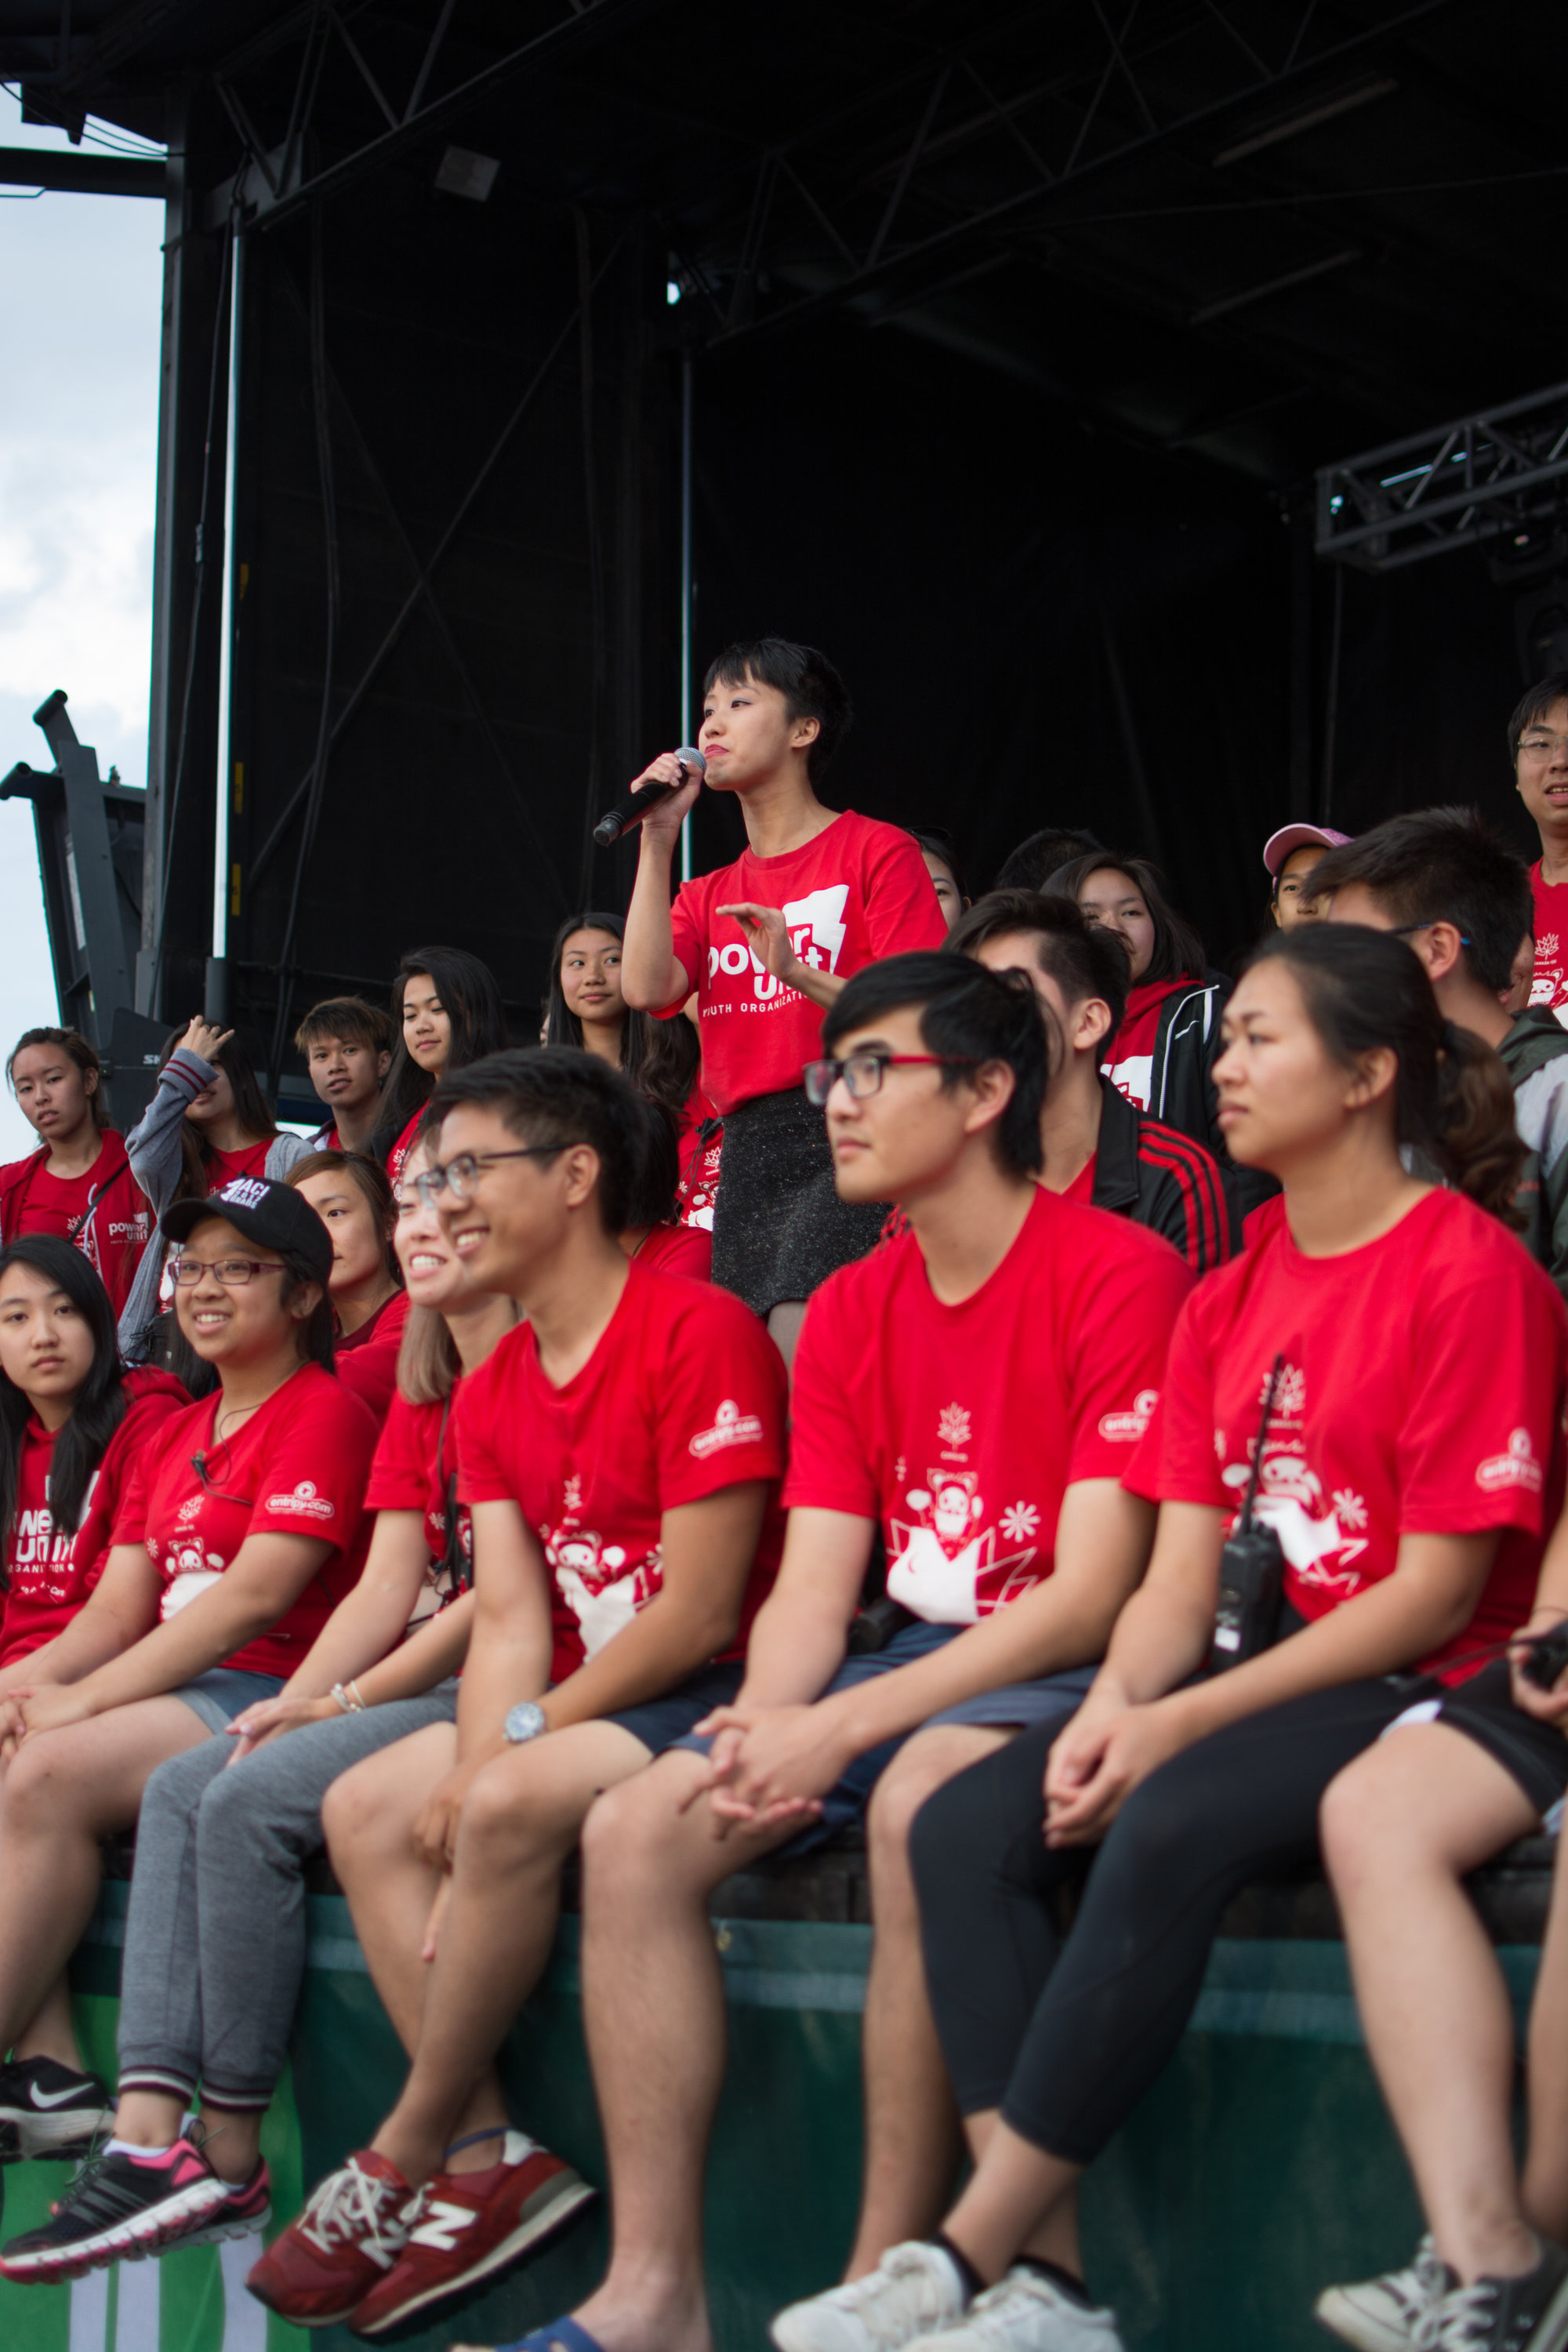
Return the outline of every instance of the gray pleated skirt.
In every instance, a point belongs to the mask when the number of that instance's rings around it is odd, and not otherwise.
[[[887,1215],[887,1204],[847,1205],[836,1192],[824,1114],[798,1087],[752,1098],[725,1115],[722,1169],[714,1216],[712,1280],[738,1295],[761,1317],[784,1301],[804,1300],[836,1268],[868,1254],[876,1244]]]

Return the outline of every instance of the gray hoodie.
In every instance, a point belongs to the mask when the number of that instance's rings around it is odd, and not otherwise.
[[[154,1226],[175,1198],[183,1171],[181,1128],[186,1110],[215,1076],[214,1066],[187,1047],[177,1047],[160,1074],[157,1089],[143,1117],[125,1140],[132,1171],[152,1209]],[[127,1362],[140,1362],[147,1357],[146,1330],[157,1312],[164,1255],[163,1245],[155,1230],[144,1253],[119,1325],[120,1351]],[[314,1147],[305,1138],[281,1131],[268,1148],[263,1171],[269,1180],[279,1181]]]

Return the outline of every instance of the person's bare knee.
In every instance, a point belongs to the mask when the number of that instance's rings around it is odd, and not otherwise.
[[[689,1750],[668,1754],[597,1797],[583,1823],[582,1844],[585,1890],[595,1906],[621,1900],[659,1900],[674,1893],[700,1895],[741,1865],[745,1854],[742,1839],[715,1839],[709,1808],[700,1791],[706,1759]]]
[[[908,1881],[909,1838],[915,1818],[936,1790],[1005,1743],[1010,1735],[1005,1730],[966,1726],[942,1726],[918,1734],[907,1741],[875,1784],[866,1826],[873,1882]]]

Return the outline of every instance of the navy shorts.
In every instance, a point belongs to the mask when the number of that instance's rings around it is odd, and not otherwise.
[[[283,1687],[283,1678],[221,1665],[211,1670],[170,1694],[188,1706],[214,1735],[225,1732],[232,1720],[250,1706],[278,1695]]]
[[[822,1815],[779,1850],[789,1856],[804,1853],[861,1818],[878,1780],[909,1737],[932,1726],[966,1725],[980,1727],[1022,1727],[1059,1717],[1063,1722],[1078,1709],[1099,1667],[1090,1665],[975,1695],[856,1758],[825,1799]],[[945,1645],[967,1628],[919,1621],[900,1628],[880,1651],[848,1655],[821,1695],[826,1698],[910,1664]],[[711,1743],[707,1738],[690,1734],[669,1744],[706,1754]]]
[[[603,1718],[627,1730],[656,1756],[676,1744],[684,1744],[693,1727],[713,1709],[734,1700],[743,1677],[742,1660],[707,1665],[663,1696]],[[706,1748],[706,1740],[695,1744]]]

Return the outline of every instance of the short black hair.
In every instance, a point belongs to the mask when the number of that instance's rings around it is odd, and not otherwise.
[[[1012,1097],[993,1129],[998,1159],[1009,1173],[1035,1176],[1042,1165],[1039,1119],[1049,1073],[1049,1049],[1033,989],[1022,974],[1000,974],[945,949],[905,953],[866,966],[847,982],[826,1013],[822,1027],[822,1045],[830,1054],[841,1037],[894,1010],[918,1010],[921,1040],[933,1055],[952,1055],[973,1065],[999,1060],[1014,1070],[1016,1083]],[[963,1083],[965,1071],[953,1066],[941,1072],[944,1089]]]
[[[1037,889],[1063,866],[1102,847],[1096,835],[1084,828],[1047,828],[1030,835],[1009,853],[995,877],[994,889],[1022,888]]]
[[[703,683],[704,698],[721,683],[738,685],[749,678],[783,694],[791,720],[810,717],[818,720],[819,731],[807,754],[807,773],[815,782],[849,730],[854,716],[848,694],[838,670],[819,649],[773,635],[730,644],[710,664]]]
[[[1113,870],[1126,874],[1142,896],[1153,925],[1154,941],[1150,962],[1142,977],[1142,985],[1184,978],[1202,979],[1207,961],[1203,941],[1195,929],[1171,903],[1162,870],[1143,857],[1104,846],[1064,865],[1050,878],[1050,893],[1078,900],[1079,893],[1096,871]]]
[[[1022,933],[1033,939],[1038,968],[1057,983],[1069,1007],[1096,997],[1110,1007],[1112,1036],[1123,1019],[1130,984],[1128,959],[1119,940],[1102,926],[1090,923],[1072,900],[1032,890],[998,888],[978,900],[955,924],[946,942],[947,949],[973,957],[979,947],[994,938]]]
[[[564,1149],[579,1143],[592,1147],[601,1161],[597,1200],[605,1230],[617,1235],[633,1221],[627,1213],[644,1173],[647,1153],[647,1123],[655,1114],[626,1076],[596,1055],[577,1048],[510,1048],[489,1054],[441,1078],[431,1096],[429,1118],[432,1126],[465,1103],[491,1108],[522,1142]]]
[[[1310,888],[1319,897],[1358,884],[1373,894],[1403,930],[1443,919],[1454,924],[1468,943],[1463,951],[1471,975],[1479,985],[1498,992],[1508,989],[1519,944],[1534,925],[1533,895],[1524,862],[1494,834],[1473,808],[1451,806],[1407,813],[1383,821],[1353,840],[1327,851],[1310,874]]]
[[[312,1044],[331,1040],[360,1045],[375,1053],[393,1051],[397,1035],[387,1011],[354,993],[319,1001],[303,1015],[293,1039],[298,1051],[307,1055]]]
[[[1516,761],[1521,740],[1527,728],[1543,720],[1551,708],[1558,702],[1568,700],[1568,670],[1549,675],[1530,688],[1516,707],[1509,721],[1508,737],[1510,761]]]

